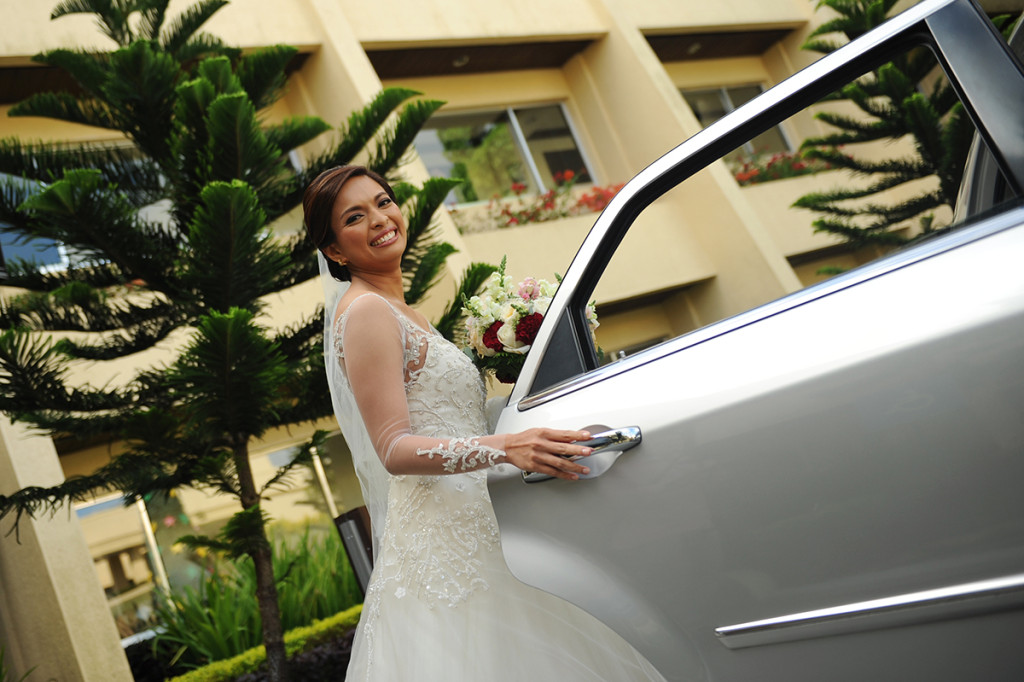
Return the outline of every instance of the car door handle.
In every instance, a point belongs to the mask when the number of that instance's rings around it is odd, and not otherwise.
[[[638,445],[642,440],[641,430],[637,425],[615,429],[608,429],[604,427],[590,427],[586,429],[593,432],[599,428],[605,429],[586,441],[578,441],[576,444],[593,448],[592,454],[586,458],[590,473],[586,475],[580,475],[581,479],[594,478],[601,475],[607,471],[622,452]],[[535,472],[523,472],[523,480],[527,483],[535,483],[555,478],[551,475]],[[575,461],[582,458],[578,456],[569,458]]]

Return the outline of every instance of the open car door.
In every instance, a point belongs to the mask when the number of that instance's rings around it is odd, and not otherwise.
[[[600,217],[565,275],[496,429],[503,433],[544,426],[608,431],[607,448],[591,457],[592,477],[575,482],[552,479],[529,483],[508,472],[492,475],[491,488],[508,563],[519,579],[567,599],[596,615],[637,647],[670,680],[752,680],[1017,680],[1024,676],[1024,492],[1024,206],[1024,78],[1020,65],[981,11],[970,0],[927,0],[814,64],[680,145],[629,182]],[[839,276],[608,364],[601,364],[587,326],[585,307],[611,258],[638,215],[653,201],[742,143],[898,53],[922,45],[933,51],[975,125],[992,194],[1006,200],[995,207],[973,194],[975,215],[949,231]]]

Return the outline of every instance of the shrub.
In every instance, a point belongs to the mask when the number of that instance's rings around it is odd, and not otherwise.
[[[453,219],[460,232],[465,233],[550,221],[573,216],[602,211],[623,185],[594,186],[582,192],[574,191],[577,176],[571,171],[555,174],[555,187],[539,194],[526,194],[527,186],[520,183],[513,184],[510,190],[511,197],[494,197],[487,205],[483,215],[478,215],[472,210],[461,210],[455,207],[449,209]]]
[[[321,652],[332,649],[345,649],[344,641],[350,641],[352,632],[358,622],[362,607],[358,605],[324,620],[316,621],[311,625],[288,631],[284,637],[286,650],[291,661],[296,661],[301,665],[309,665],[311,661],[333,666],[340,658],[325,655]],[[261,644],[232,658],[215,662],[172,679],[171,682],[230,682],[257,672],[266,659],[265,648]],[[300,676],[297,669],[295,679],[314,680],[319,678]],[[339,679],[338,668],[332,668],[334,680]],[[309,652],[305,657],[298,657],[302,652]],[[312,653],[319,647],[324,647],[320,652]],[[263,678],[253,677],[250,682]]]
[[[800,152],[780,152],[772,154],[762,154],[751,156],[743,154],[727,159],[727,163],[732,171],[735,179],[740,185],[744,186],[816,173],[833,168],[829,162],[804,157]]]
[[[157,613],[161,629],[153,646],[157,658],[166,662],[177,674],[217,661],[231,658],[257,646],[261,640],[261,623],[257,604],[254,598],[255,578],[251,561],[238,564],[224,564],[215,569],[198,589],[187,588],[167,602],[158,604]],[[362,596],[340,540],[333,530],[323,534],[311,535],[307,529],[296,542],[275,541],[274,558],[283,628],[291,630],[345,610],[362,601]]]

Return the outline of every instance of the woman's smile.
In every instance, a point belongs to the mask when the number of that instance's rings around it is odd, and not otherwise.
[[[396,241],[398,237],[397,230],[391,229],[384,234],[371,242],[371,246],[376,247],[386,246]]]

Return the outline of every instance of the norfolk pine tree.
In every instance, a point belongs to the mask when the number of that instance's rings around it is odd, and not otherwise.
[[[106,53],[56,49],[35,59],[68,72],[80,91],[37,94],[11,109],[12,116],[41,116],[121,132],[129,144],[115,147],[0,140],[0,228],[23,239],[49,239],[65,245],[73,258],[66,270],[48,271],[28,262],[7,262],[4,286],[23,290],[0,307],[0,411],[55,438],[123,443],[124,452],[96,471],[49,488],[29,487],[0,498],[0,519],[34,516],[107,490],[122,491],[127,501],[192,485],[238,497],[241,507],[217,538],[191,537],[188,542],[254,561],[268,667],[274,681],[288,678],[262,495],[288,478],[324,436],[319,433],[266,484],[257,485],[249,463],[249,444],[270,428],[317,419],[332,413],[322,358],[323,307],[289,329],[268,329],[260,321],[267,297],[319,276],[314,249],[304,236],[275,237],[269,226],[299,204],[304,187],[320,172],[364,153],[369,167],[391,178],[417,132],[441,102],[410,99],[418,93],[388,88],[336,130],[325,150],[295,169],[288,153],[330,130],[320,118],[300,116],[269,124],[259,114],[283,94],[287,67],[297,50],[279,45],[244,54],[199,29],[227,0],[201,0],[168,23],[167,0],[64,0],[50,18],[76,13],[95,14],[99,27],[118,47]],[[453,246],[439,241],[430,221],[453,182],[435,178],[419,189],[397,181],[395,188],[408,216],[407,301],[415,304],[435,282]],[[120,386],[71,385],[68,365],[77,361],[107,361],[143,353],[182,329],[191,336],[169,365],[140,365],[131,380]],[[479,264],[466,272],[464,287],[471,295],[491,270]],[[460,296],[442,319],[450,335]]]
[[[871,179],[861,188],[846,187],[804,195],[794,205],[824,214],[812,223],[815,230],[836,234],[855,246],[896,246],[925,235],[940,227],[934,223],[934,212],[942,206],[953,208],[974,132],[973,124],[946,78],[932,78],[938,66],[934,55],[928,50],[920,47],[883,65],[833,94],[827,101],[850,101],[864,116],[853,117],[833,112],[819,112],[815,117],[838,130],[802,142],[803,155]],[[828,54],[842,45],[823,36],[841,34],[850,41],[885,21],[897,0],[819,0],[817,8],[827,7],[839,15],[812,31],[802,48]],[[901,158],[876,161],[858,159],[837,147],[904,138],[912,140],[915,154]],[[852,204],[912,181],[934,177],[934,185],[907,199],[888,203],[869,201]],[[919,229],[915,236],[906,236],[897,230],[916,220]],[[1000,28],[1008,23],[1006,16],[995,19]]]

